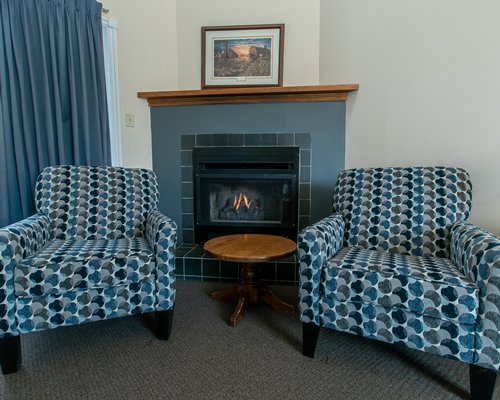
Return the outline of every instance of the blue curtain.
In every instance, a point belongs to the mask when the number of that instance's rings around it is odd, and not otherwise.
[[[94,0],[0,0],[0,227],[20,220],[34,213],[34,188],[36,177],[45,166],[62,164],[85,165],[110,165],[110,146],[104,70],[101,17],[101,4]]]

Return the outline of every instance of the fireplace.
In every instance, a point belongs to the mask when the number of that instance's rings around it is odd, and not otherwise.
[[[271,147],[193,147],[193,154],[194,235],[196,243],[202,243],[211,238],[225,234],[240,233],[262,233],[275,234],[295,239],[297,234],[298,208],[299,148],[295,146]]]

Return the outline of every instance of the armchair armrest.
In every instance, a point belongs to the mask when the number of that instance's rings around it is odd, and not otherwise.
[[[146,222],[146,238],[156,258],[156,284],[157,296],[156,311],[172,309],[175,303],[175,249],[177,238],[177,227],[174,221],[164,215],[159,210],[154,210],[148,214]]]
[[[0,229],[0,338],[6,336],[16,335],[17,333],[15,318],[14,270],[17,263],[30,256],[45,245],[50,240],[49,221],[47,216],[43,214],[37,214],[16,223]]]
[[[471,224],[463,222],[456,222],[451,229],[450,254],[451,260],[469,279],[477,284],[479,289],[479,312],[476,327],[476,342],[474,363],[489,368],[500,370],[500,239],[490,233]]]
[[[305,228],[298,234],[298,255],[300,264],[299,291],[299,308],[301,321],[306,322],[313,322],[319,326],[319,285],[321,272],[322,268],[326,261],[335,255],[343,245],[343,239],[345,226],[345,222],[341,214],[333,214],[312,225]]]

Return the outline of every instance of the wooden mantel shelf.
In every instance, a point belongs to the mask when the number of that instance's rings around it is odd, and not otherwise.
[[[138,98],[148,99],[148,106],[178,106],[212,104],[230,104],[253,103],[284,102],[317,102],[346,101],[350,92],[358,90],[359,84],[341,84],[336,85],[295,86],[285,87],[238,87],[196,90],[168,91],[138,92]]]

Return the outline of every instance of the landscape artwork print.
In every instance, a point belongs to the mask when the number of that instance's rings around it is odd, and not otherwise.
[[[201,83],[202,89],[211,88],[246,86],[282,86],[283,78],[283,64],[284,24],[276,24],[272,25],[251,25],[202,27],[202,56]]]
[[[214,39],[213,44],[213,78],[239,77],[270,77],[272,74],[272,50],[273,42],[271,37],[254,37],[250,38],[236,38]]]

